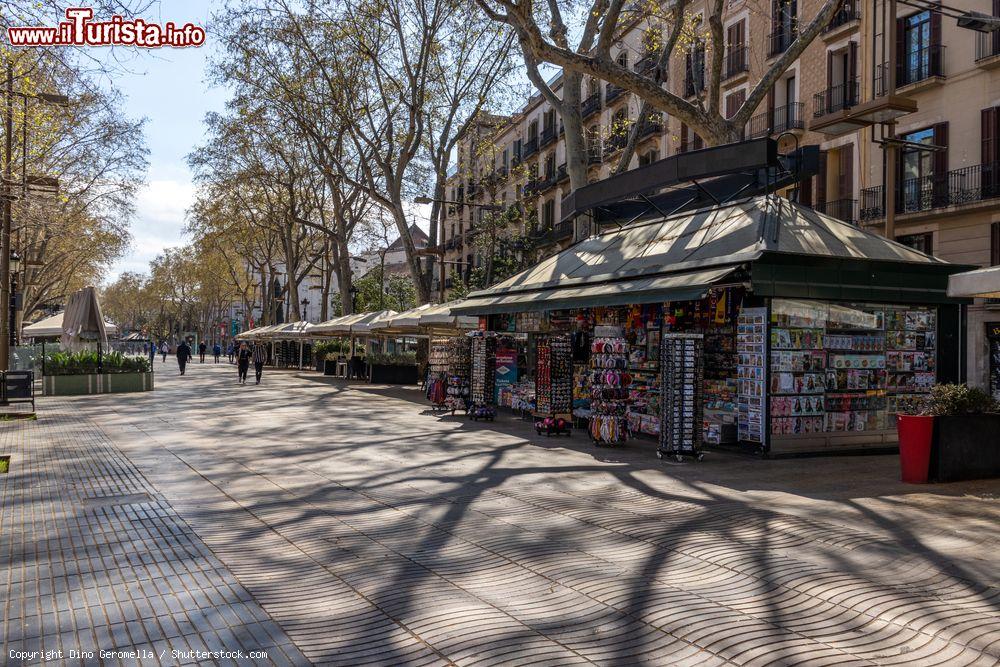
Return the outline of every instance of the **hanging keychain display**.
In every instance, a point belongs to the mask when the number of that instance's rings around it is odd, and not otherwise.
[[[471,405],[468,413],[470,418],[474,420],[484,419],[492,421],[496,415],[496,410],[494,406],[495,396],[496,348],[496,337],[477,333],[471,336]]]
[[[703,363],[704,336],[700,334],[665,333],[662,337],[661,348],[661,382],[662,420],[659,446],[657,450],[657,457],[673,456],[680,462],[684,456],[692,456],[702,461],[703,408],[702,391],[704,378]]]
[[[591,345],[591,414],[589,426],[591,437],[598,446],[602,444],[618,444],[627,439],[627,421],[628,387],[632,380],[632,376],[628,371],[628,344],[623,336],[602,336],[594,339]]]

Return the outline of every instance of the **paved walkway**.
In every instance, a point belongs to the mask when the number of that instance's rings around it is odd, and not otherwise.
[[[898,460],[885,456],[761,461],[720,454],[683,466],[656,461],[650,443],[636,442],[621,450],[594,449],[581,436],[546,440],[513,419],[493,425],[431,415],[415,391],[339,384],[311,373],[267,372],[262,386],[236,386],[234,367],[194,364],[182,379],[167,362],[152,393],[41,402],[39,421],[0,424],[0,454],[12,453],[12,471],[0,485],[0,553],[14,565],[0,582],[5,648],[89,647],[153,651],[184,647],[268,652],[265,662],[402,665],[679,664],[1000,664],[1000,481],[916,487],[896,483]]]

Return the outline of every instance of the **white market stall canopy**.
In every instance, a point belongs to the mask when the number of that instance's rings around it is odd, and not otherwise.
[[[957,298],[966,297],[1000,298],[1000,266],[985,268],[956,274],[949,276],[948,296]]]
[[[276,325],[263,336],[270,340],[297,340],[306,337],[313,325],[305,321],[299,321]]]
[[[268,332],[279,325],[268,325],[266,326],[258,327],[242,332],[235,337],[238,340],[254,340],[262,338]]]
[[[478,328],[478,318],[474,316],[460,315],[453,312],[453,308],[461,304],[461,299],[437,305],[433,305],[421,313],[419,319],[419,325],[426,329],[457,330],[474,329]]]
[[[373,333],[389,335],[418,335],[422,333],[420,325],[420,316],[429,309],[436,306],[433,304],[425,304],[388,317],[381,318],[371,323],[370,329]]]
[[[62,326],[64,313],[61,312],[24,327],[22,334],[25,338],[59,337],[63,334]],[[105,321],[105,330],[108,335],[118,335],[118,327],[112,323]]]
[[[387,321],[398,313],[392,310],[384,310],[366,314],[358,321],[351,323],[350,328],[350,333],[357,335],[365,335],[377,333],[373,328],[374,325]]]

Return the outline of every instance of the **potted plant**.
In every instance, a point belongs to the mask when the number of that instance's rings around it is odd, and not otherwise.
[[[987,391],[965,385],[948,384],[935,386],[932,390],[923,412],[934,420],[933,438],[929,459],[929,477],[937,481],[953,481],[994,477],[1000,476],[1000,405]]]
[[[415,353],[405,353],[403,354],[369,354],[370,378],[371,383],[390,384],[418,384],[419,378]]]

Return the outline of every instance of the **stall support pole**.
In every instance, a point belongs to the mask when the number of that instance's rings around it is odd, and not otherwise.
[[[299,370],[302,370],[303,358],[303,343],[300,339],[300,347],[299,362],[298,366]]]

